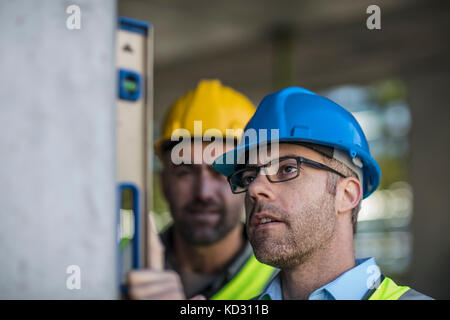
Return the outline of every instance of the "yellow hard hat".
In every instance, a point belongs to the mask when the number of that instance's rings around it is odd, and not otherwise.
[[[156,155],[160,155],[162,143],[167,140],[171,140],[172,133],[178,129],[184,129],[188,131],[192,138],[200,132],[194,132],[194,121],[202,121],[202,137],[207,129],[216,129],[220,131],[225,138],[227,129],[243,129],[254,113],[256,108],[249,99],[242,94],[229,87],[225,86],[218,80],[201,80],[195,89],[191,90],[184,95],[178,98],[171,107],[164,121],[161,137],[157,141],[154,146]],[[239,139],[240,135],[233,138]]]

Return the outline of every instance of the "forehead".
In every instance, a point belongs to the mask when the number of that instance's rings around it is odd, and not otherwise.
[[[222,154],[233,149],[235,146],[234,141],[228,141],[221,142],[215,141],[211,142],[205,141],[184,141],[176,145],[170,150],[166,151],[164,155],[166,163],[172,163],[170,164],[179,163],[183,159],[185,164],[202,164],[211,165],[215,159]]]
[[[316,151],[304,146],[300,145],[293,144],[287,143],[281,143],[279,147],[279,152],[280,156],[285,156],[291,154],[295,154],[295,155],[309,158],[314,159],[319,159],[322,157],[321,154]]]
[[[323,156],[319,153],[311,149],[304,146],[288,143],[280,143],[277,149],[277,145],[267,149],[267,156],[264,155],[264,152],[254,152],[252,157],[250,151],[249,163],[251,164],[262,165],[273,160],[281,157],[292,156],[298,157],[298,156],[306,158],[320,162],[323,160]]]

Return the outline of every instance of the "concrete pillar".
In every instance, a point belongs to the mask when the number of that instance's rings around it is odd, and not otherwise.
[[[412,279],[410,286],[437,299],[450,299],[450,243],[450,198],[449,194],[450,172],[450,143],[450,110],[449,106],[450,92],[448,86],[450,80],[449,64],[442,60],[443,64],[436,63],[436,69],[431,66],[414,66],[414,73],[406,76],[406,83],[408,87],[408,102],[411,108],[413,122],[410,142],[411,158],[411,177],[414,194],[414,212],[412,220],[413,248],[413,254],[410,275]]]
[[[116,4],[114,0],[75,0],[71,1],[47,0],[36,1],[16,0],[0,2],[0,41],[2,48],[0,55],[0,151],[0,299],[113,299],[117,297],[116,248],[115,157],[115,107],[116,89],[115,46]],[[66,21],[70,14],[66,13],[67,7],[74,4],[81,9],[81,29],[67,29]],[[81,289],[68,289],[67,279],[78,275],[79,270]],[[67,270],[72,264],[78,267]]]

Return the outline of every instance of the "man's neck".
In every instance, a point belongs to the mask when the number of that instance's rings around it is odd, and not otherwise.
[[[245,243],[245,239],[243,237],[243,228],[242,224],[239,224],[221,240],[213,244],[206,246],[193,246],[188,243],[176,232],[174,232],[174,241],[175,257],[178,268],[186,272],[193,272],[203,274],[213,274],[222,270],[230,261],[243,247]]]
[[[312,292],[325,285],[331,282],[342,274],[351,269],[355,266],[355,259],[353,249],[353,237],[346,239],[342,237],[336,236],[326,247],[322,248],[308,257],[305,261],[291,269],[283,269],[280,274],[281,285],[282,287],[283,299],[288,300],[306,300]]]

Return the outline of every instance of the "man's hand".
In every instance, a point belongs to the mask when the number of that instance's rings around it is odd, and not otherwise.
[[[129,295],[131,299],[165,300],[181,300],[185,299],[183,290],[180,279],[177,273],[172,271],[155,270],[149,269],[147,270],[141,270],[133,271],[128,274],[129,290]]]
[[[130,299],[169,300],[176,300],[185,299],[184,292],[179,275],[173,271],[163,270],[164,266],[164,247],[161,242],[154,222],[152,216],[149,214],[149,223],[148,230],[149,234],[148,241],[149,254],[147,263],[148,269],[132,271],[128,273],[128,291]]]

